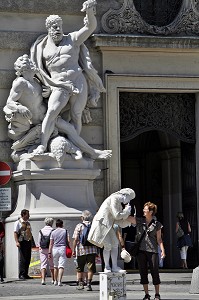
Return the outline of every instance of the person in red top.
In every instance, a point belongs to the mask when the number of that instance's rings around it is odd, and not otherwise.
[[[0,221],[0,239],[4,238],[5,234],[5,230],[4,225],[2,221]]]

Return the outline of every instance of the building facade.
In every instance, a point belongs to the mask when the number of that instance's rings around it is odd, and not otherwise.
[[[98,21],[97,29],[87,42],[92,57],[93,63],[104,83],[106,90],[106,94],[102,95],[97,107],[91,109],[92,122],[82,128],[82,136],[90,145],[114,150],[110,161],[94,163],[101,169],[101,174],[94,182],[94,195],[98,206],[106,196],[122,187],[129,187],[134,189],[136,193],[135,203],[138,215],[142,213],[142,205],[149,200],[158,204],[158,218],[164,226],[163,235],[166,251],[165,267],[173,268],[179,266],[179,254],[176,244],[175,228],[177,212],[182,210],[191,223],[192,231],[193,248],[189,250],[188,265],[195,268],[198,264],[198,231],[199,200],[198,196],[199,182],[198,171],[199,135],[198,131],[199,115],[199,37],[199,1],[191,0],[160,1],[128,0],[117,0],[112,1],[98,0],[96,17]],[[46,31],[44,24],[47,16],[51,14],[59,14],[63,19],[63,28],[66,33],[76,30],[82,26],[82,15],[80,11],[83,1],[22,0],[0,2],[0,36],[0,71],[1,141],[0,160],[8,162],[15,169],[10,157],[10,142],[7,136],[7,126],[2,109],[5,104],[14,78],[13,64],[18,56],[29,52],[30,46],[38,36]],[[17,190],[14,182],[11,182],[13,202],[13,211],[17,200]],[[4,213],[5,218],[12,212]]]

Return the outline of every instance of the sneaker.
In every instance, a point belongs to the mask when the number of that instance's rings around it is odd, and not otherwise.
[[[92,291],[92,289],[91,285],[87,285],[86,290],[88,291]]]
[[[155,294],[155,296],[154,300],[161,300],[160,294]]]
[[[104,268],[104,273],[110,273],[111,272],[111,268],[109,267],[105,268],[107,267]]]
[[[79,283],[76,289],[79,290],[83,290],[84,288],[83,282],[82,282],[80,283]]]
[[[47,284],[43,281],[42,280],[41,285],[45,285]]]
[[[58,282],[56,281],[54,281],[54,285],[57,286]]]
[[[54,285],[54,281],[52,279],[51,284]]]
[[[127,271],[125,270],[124,270],[119,267],[116,267],[112,269],[112,272],[115,273],[124,273]]]
[[[58,282],[58,286],[63,286],[62,282]]]
[[[152,297],[148,294],[147,293],[143,299],[144,300],[150,300],[150,297]]]

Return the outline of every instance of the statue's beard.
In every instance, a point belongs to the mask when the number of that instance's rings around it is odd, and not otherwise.
[[[51,33],[50,35],[52,39],[54,42],[54,43],[58,43],[61,42],[62,38],[63,38],[63,34],[61,34]]]

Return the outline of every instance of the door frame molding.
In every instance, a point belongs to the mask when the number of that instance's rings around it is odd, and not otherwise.
[[[119,92],[125,92],[170,93],[190,93],[199,94],[199,77],[193,77],[189,76],[185,77],[181,76],[164,76],[152,75],[146,76],[123,74],[106,74],[105,79],[106,89],[105,114],[106,145],[108,148],[113,150],[112,158],[107,162],[107,176],[106,180],[107,192],[108,195],[120,189],[121,187],[121,177],[120,154],[120,123],[119,116],[120,118],[119,105]],[[196,126],[196,137],[199,136],[198,130]],[[196,142],[196,153],[198,153],[197,144]],[[196,103],[198,100],[199,97],[196,97]]]

